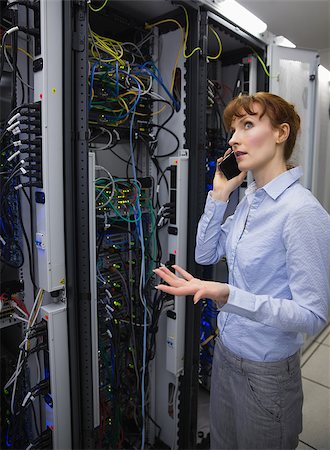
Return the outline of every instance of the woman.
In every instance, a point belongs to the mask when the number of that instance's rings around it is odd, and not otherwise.
[[[160,284],[157,289],[175,295],[192,295],[195,303],[202,298],[211,298],[219,307],[218,321],[219,335],[216,342],[213,363],[210,402],[211,449],[294,449],[298,444],[298,436],[302,429],[302,389],[299,354],[304,334],[314,335],[324,327],[328,319],[330,248],[330,217],[311,193],[298,182],[302,172],[299,167],[289,169],[288,162],[292,154],[300,124],[300,119],[293,106],[280,97],[269,93],[260,92],[253,96],[239,96],[231,101],[224,111],[224,121],[233,133],[229,143],[234,152],[241,174],[229,180],[218,170],[214,178],[213,191],[209,192],[204,211],[198,226],[195,255],[197,264],[216,264],[222,256],[226,255],[229,272],[229,284],[199,280],[178,266],[173,266],[180,278],[163,266],[154,270],[168,285]],[[222,223],[229,196],[243,181],[248,170],[252,171],[254,179],[232,216]]]

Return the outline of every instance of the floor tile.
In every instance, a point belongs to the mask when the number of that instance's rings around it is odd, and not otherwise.
[[[330,331],[329,334],[322,342],[323,345],[326,345],[330,346]]]
[[[323,343],[324,339],[329,337],[330,335],[330,325],[328,325],[315,340],[316,342]]]
[[[314,342],[302,353],[301,358],[301,367],[305,366],[304,365],[311,356],[316,349],[317,349],[320,344],[321,343],[315,342]]]
[[[304,443],[300,441],[299,440],[299,444],[297,448],[295,449],[298,450],[311,450],[311,446],[307,445]]]
[[[303,413],[303,431],[299,437],[303,441],[307,444],[310,445],[318,450],[329,450],[330,438],[330,429],[329,425],[330,421],[330,390],[311,381],[303,379],[304,400]]]
[[[321,343],[316,350],[306,362],[302,368],[302,376],[307,379],[312,380],[330,388],[330,347],[322,344]]]

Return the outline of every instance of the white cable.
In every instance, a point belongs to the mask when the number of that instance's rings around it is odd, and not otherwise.
[[[26,323],[28,323],[28,319],[26,319],[22,317],[15,313],[13,313],[12,317],[16,319],[20,320]]]
[[[17,305],[16,302],[12,301],[11,303],[14,308],[16,309],[27,318],[29,317],[28,314]]]
[[[112,143],[113,139],[112,133],[107,129],[103,127],[101,127],[99,128],[103,131],[101,132],[106,132],[109,136],[109,140],[107,144],[104,146],[100,148],[98,147],[92,147],[92,150],[96,151],[100,151],[109,149],[109,147]],[[90,143],[95,139],[97,138],[94,138]]]
[[[129,45],[135,47],[137,50],[142,59],[144,60],[144,57],[140,49],[137,45],[132,42],[124,42],[120,44],[122,45],[120,46],[124,47]]]
[[[27,348],[29,337],[28,339],[30,328],[34,325],[42,303],[43,290],[39,289],[31,311],[29,320],[27,325],[26,334],[25,338],[19,346],[20,350],[16,367],[16,369],[13,375],[10,380],[6,383],[5,388],[9,387],[14,382],[11,400],[11,411],[14,415],[14,406],[17,381],[18,376],[22,368],[23,362],[21,362],[23,351],[22,344],[24,344],[25,353],[27,352]],[[40,305],[38,305],[40,299]],[[32,322],[30,321],[32,317]]]
[[[12,65],[8,55],[7,53],[6,46],[3,46],[4,53],[6,60],[12,71],[14,71],[13,65]],[[34,87],[25,82],[18,74],[16,74],[17,78],[26,86],[32,90],[34,90]]]
[[[28,401],[32,394],[30,390],[26,395],[22,402],[22,405],[20,406],[24,407]]]
[[[6,129],[8,132],[12,131],[15,127],[20,125],[20,121],[18,119],[17,121],[9,125]]]
[[[6,37],[8,35],[12,34],[14,32],[19,30],[19,27],[17,26],[15,26],[11,28],[4,33],[2,40],[2,44],[3,44]]]
[[[18,150],[10,156],[7,160],[9,162],[13,159],[20,154],[20,150]]]
[[[108,176],[110,181],[107,185],[102,188],[98,194],[95,199],[95,203],[97,201],[106,189],[108,189],[111,185],[112,189],[110,196],[106,202],[107,203],[102,204],[102,207],[104,207],[110,203],[114,195],[115,191],[115,181],[110,173],[105,167],[96,164],[95,169],[98,170],[102,170],[106,172]],[[99,180],[104,179],[99,177],[100,178],[95,179],[95,186]]]
[[[22,366],[21,362],[23,351],[20,351],[17,364],[15,373],[14,382],[11,400],[11,412],[14,416],[14,405],[16,388],[18,376],[21,370],[21,366]]]

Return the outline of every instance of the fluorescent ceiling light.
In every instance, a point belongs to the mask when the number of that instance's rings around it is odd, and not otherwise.
[[[266,31],[268,25],[244,7],[234,0],[224,0],[218,6],[221,13],[239,26],[252,34],[260,34]]]
[[[283,36],[277,36],[275,39],[276,46],[277,45],[285,47],[296,48],[296,45],[289,40]]]

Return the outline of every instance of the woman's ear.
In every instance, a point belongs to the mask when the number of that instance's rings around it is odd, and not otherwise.
[[[276,143],[279,144],[283,143],[284,142],[288,139],[290,132],[290,125],[287,123],[283,123],[278,127],[277,132],[277,138]]]

